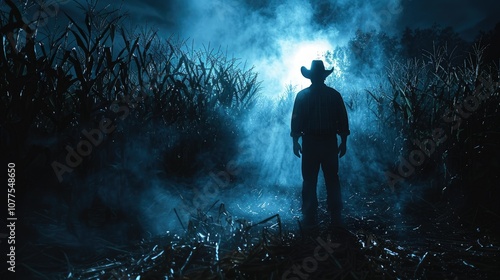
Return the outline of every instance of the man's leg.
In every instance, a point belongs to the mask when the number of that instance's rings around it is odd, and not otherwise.
[[[343,205],[341,196],[341,192],[338,173],[338,151],[337,147],[332,145],[325,150],[324,157],[322,163],[322,168],[325,180],[326,189],[327,193],[327,206],[331,216],[332,222],[335,225],[342,225],[341,213],[342,211]]]
[[[317,180],[319,171],[320,163],[319,157],[317,151],[314,141],[304,140],[303,138],[302,157],[302,174],[303,178],[302,199],[302,211],[304,218],[304,222],[307,224],[317,224],[317,210],[318,206],[317,195]]]

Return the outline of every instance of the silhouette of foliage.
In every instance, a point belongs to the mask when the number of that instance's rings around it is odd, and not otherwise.
[[[484,61],[492,61],[500,64],[500,22],[498,22],[493,30],[487,31],[481,31],[475,40],[476,44],[480,44],[487,47],[484,52]]]
[[[454,49],[457,54],[462,54],[469,50],[469,44],[463,39],[460,36],[453,28],[449,27],[443,28],[437,25],[435,25],[429,28],[420,29],[418,28],[413,30],[407,27],[403,32],[400,39],[401,49],[401,53],[403,57],[410,58],[416,57],[418,58],[422,57],[424,51],[432,50],[436,46],[446,46],[451,49]]]
[[[10,11],[2,9],[1,24],[2,33],[0,65],[1,71],[0,91],[7,94],[2,95],[0,122],[6,142],[3,147],[7,153],[19,156],[27,144],[28,134],[34,131],[41,134],[75,137],[75,131],[96,127],[103,118],[108,117],[115,121],[127,118],[127,126],[137,128],[149,123],[174,128],[187,139],[179,149],[184,152],[166,156],[173,158],[186,158],[176,167],[180,170],[190,170],[188,164],[204,145],[210,147],[234,129],[233,119],[248,110],[255,100],[259,89],[257,74],[237,59],[228,57],[221,49],[206,48],[198,50],[172,38],[163,41],[154,31],[133,32],[122,27],[124,16],[117,11],[96,10],[97,1],[81,7],[85,20],[80,22],[67,15],[67,27],[58,34],[49,33],[48,39],[39,39],[42,30],[33,30],[28,23],[23,21],[22,12],[12,1],[8,0]],[[120,130],[110,136],[119,138]]]

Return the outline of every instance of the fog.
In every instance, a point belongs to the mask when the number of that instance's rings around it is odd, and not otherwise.
[[[326,55],[345,45],[357,30],[396,32],[393,23],[397,22],[403,10],[400,1],[322,1],[311,3],[304,1],[273,1],[269,2],[239,1],[172,1],[162,11],[167,11],[163,17],[168,18],[165,24],[159,11],[146,10],[137,18],[137,22],[159,23],[159,29],[167,37],[171,29],[188,39],[188,43],[197,46],[221,46],[228,54],[241,59],[243,64],[254,67],[262,83],[259,99],[254,109],[238,122],[243,132],[237,140],[239,151],[227,164],[238,172],[225,169],[209,170],[200,173],[198,182],[182,200],[163,189],[154,186],[146,193],[154,192],[154,203],[146,196],[145,203],[149,206],[142,209],[148,221],[147,229],[154,225],[156,235],[180,225],[171,209],[175,206],[185,224],[195,208],[186,207],[186,203],[206,210],[216,201],[226,204],[226,209],[233,214],[256,222],[275,214],[280,214],[284,222],[296,224],[295,218],[300,217],[300,191],[301,187],[300,160],[293,155],[289,128],[294,94],[311,83],[300,74],[300,66],[309,67],[312,59],[325,59],[327,68],[334,67],[334,72],[326,82],[340,91],[348,106],[351,130],[347,155],[340,160],[340,176],[347,213],[360,216],[367,199],[378,200],[380,195],[390,197],[389,189],[385,183],[385,161],[392,156],[378,146],[366,147],[366,139],[386,137],[382,131],[378,131],[373,114],[367,108],[368,104],[364,89],[378,86],[380,82],[383,58],[377,59],[381,62],[372,69],[365,69],[362,76],[347,76],[337,60],[327,59]],[[321,172],[318,189],[324,210],[325,192]],[[226,184],[227,174],[239,179]],[[168,213],[169,220],[165,219],[156,213]],[[293,95],[286,92],[287,86],[294,89]],[[124,7],[139,8],[135,3]],[[219,174],[219,181],[214,180],[214,173]]]
[[[115,7],[129,14],[126,24],[133,28],[151,28],[165,39],[176,35],[194,48],[220,48],[229,57],[238,58],[245,69],[253,68],[262,85],[254,108],[234,121],[238,127],[233,139],[237,152],[228,152],[229,158],[213,158],[220,155],[202,153],[196,161],[203,163],[193,179],[184,182],[182,178],[171,178],[163,174],[162,152],[184,139],[175,129],[163,129],[145,125],[142,135],[130,135],[118,149],[115,145],[108,154],[121,153],[115,158],[119,161],[112,166],[99,166],[83,180],[72,176],[66,181],[77,199],[72,207],[75,218],[82,211],[92,206],[96,196],[114,209],[118,209],[137,220],[142,230],[153,236],[168,231],[181,231],[198,210],[207,211],[213,205],[223,203],[233,215],[256,222],[278,213],[287,224],[294,225],[300,214],[300,191],[301,187],[300,160],[293,155],[290,133],[290,118],[295,94],[311,83],[300,74],[300,66],[309,67],[312,59],[324,59],[327,68],[334,68],[334,72],[327,80],[327,84],[339,90],[347,106],[351,133],[348,143],[346,156],[340,160],[340,177],[346,214],[352,219],[372,215],[370,205],[377,204],[384,205],[389,224],[401,220],[403,203],[420,191],[414,186],[396,195],[391,192],[384,175],[389,163],[396,161],[400,145],[399,141],[377,121],[371,107],[370,99],[365,90],[380,88],[385,80],[384,68],[388,58],[382,55],[372,58],[376,63],[370,66],[356,65],[361,69],[353,69],[349,61],[341,61],[336,52],[347,44],[357,30],[383,32],[391,35],[398,34],[407,21],[406,16],[412,12],[406,9],[417,4],[396,0],[368,1],[357,0],[353,1],[220,1],[175,0],[171,1],[124,1]],[[60,1],[61,10],[73,15],[78,15],[78,9],[72,2]],[[321,173],[318,188],[321,209],[325,208],[325,193]],[[224,165],[214,164],[224,160]],[[124,226],[118,223],[114,229]]]

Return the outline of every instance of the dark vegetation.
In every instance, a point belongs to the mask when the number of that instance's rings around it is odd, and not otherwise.
[[[417,185],[423,182],[432,183],[434,187],[427,189],[426,198],[433,202],[443,199],[455,199],[462,196],[465,200],[460,208],[471,224],[475,224],[480,218],[498,231],[499,227],[487,221],[497,220],[500,207],[492,198],[498,196],[498,172],[500,166],[497,158],[499,151],[499,94],[500,54],[499,41],[500,23],[493,30],[479,34],[475,42],[466,42],[450,28],[434,27],[422,30],[405,30],[399,40],[384,34],[378,34],[358,32],[347,48],[340,51],[340,55],[350,54],[348,61],[357,66],[353,74],[366,76],[374,66],[379,64],[374,60],[381,59],[386,60],[384,72],[386,76],[382,82],[365,90],[373,102],[370,109],[380,124],[385,128],[381,131],[392,131],[395,140],[389,147],[408,162],[412,151],[421,149],[421,143],[431,139],[435,145],[426,146],[423,163],[413,164],[415,169],[407,179],[397,170],[401,163],[401,157],[394,165],[388,180],[390,185],[397,191],[403,189],[408,185]],[[433,133],[438,133],[439,142]],[[363,66],[367,61],[368,67]]]
[[[207,48],[198,50],[175,38],[164,40],[151,30],[137,31],[123,28],[124,17],[117,11],[96,11],[95,7],[82,7],[82,19],[68,18],[67,25],[38,27],[23,20],[22,11],[13,1],[5,0],[2,8],[0,30],[0,129],[2,158],[18,163],[20,209],[28,222],[19,229],[25,236],[25,267],[31,277],[52,279],[58,277],[118,279],[142,275],[144,280],[166,277],[175,279],[279,279],[293,265],[308,257],[317,245],[316,239],[301,231],[293,233],[284,231],[279,215],[255,224],[235,217],[221,204],[197,212],[181,234],[170,233],[160,237],[146,238],[128,205],[119,206],[98,196],[99,181],[93,178],[96,173],[109,174],[117,186],[133,186],[131,196],[141,191],[139,172],[188,185],[198,174],[221,169],[235,154],[242,129],[240,121],[253,108],[259,93],[259,81],[253,69],[219,49]],[[450,28],[433,27],[420,30],[406,29],[400,37],[359,31],[346,47],[335,49],[330,58],[340,61],[347,80],[363,77],[368,86],[362,94],[385,137],[353,138],[353,145],[369,145],[385,150],[389,184],[396,195],[402,195],[412,186],[426,184],[422,195],[410,201],[403,211],[421,222],[420,236],[413,228],[404,232],[405,237],[416,242],[401,245],[395,226],[384,224],[383,214],[364,220],[351,216],[346,221],[354,232],[319,230],[315,236],[337,240],[340,248],[310,276],[315,279],[460,278],[462,272],[470,278],[498,277],[499,192],[500,148],[499,78],[500,74],[500,23],[492,30],[478,35],[476,42],[466,42]],[[83,239],[78,219],[89,228],[106,228],[123,239],[99,248],[81,248],[43,243],[43,238],[29,221],[35,220],[49,224],[62,221],[68,231]],[[83,131],[95,129],[105,117],[117,128],[103,136],[103,141],[70,172],[65,172],[60,182],[54,174],[53,161],[65,164],[68,146],[76,148]],[[405,179],[397,168],[419,146],[414,140],[432,139],[436,128],[447,138],[433,148]],[[138,143],[147,147],[156,158],[147,161],[130,163],[127,148]],[[290,100],[283,100],[276,112],[282,114],[290,109]],[[81,194],[92,193],[84,206],[78,207]],[[357,99],[347,98],[349,110],[356,110]],[[109,225],[123,220],[132,225],[117,228]],[[378,205],[371,213],[384,213],[384,205]],[[262,123],[274,121],[273,116],[265,116]],[[382,73],[374,82],[372,73]]]

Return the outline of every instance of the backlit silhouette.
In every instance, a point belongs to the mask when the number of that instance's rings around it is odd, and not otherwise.
[[[331,218],[332,224],[338,226],[342,225],[341,213],[342,209],[342,203],[338,172],[338,158],[343,156],[346,152],[347,136],[350,134],[346,109],[340,92],[324,84],[326,77],[332,73],[334,68],[326,71],[322,60],[312,60],[311,69],[301,68],[302,75],[306,78],[311,80],[311,86],[302,90],[298,93],[294,104],[291,122],[291,135],[293,139],[293,153],[298,157],[302,156],[302,175],[303,179],[302,198],[302,211],[305,224],[309,226],[316,224],[318,204],[317,193],[317,182],[320,166],[325,180],[327,195],[327,205]],[[340,135],[341,142],[338,146],[337,135]],[[302,136],[302,146],[298,141]]]

